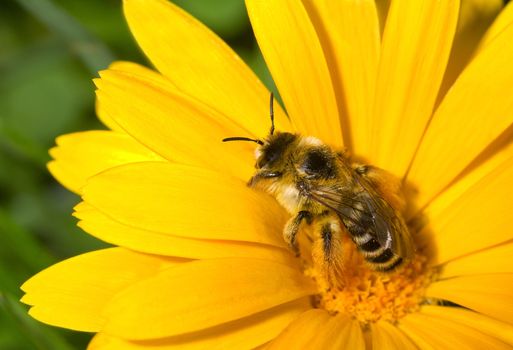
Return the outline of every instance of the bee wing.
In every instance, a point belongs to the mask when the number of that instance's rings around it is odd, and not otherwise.
[[[376,238],[378,242],[390,248],[396,254],[404,258],[410,258],[413,254],[413,243],[408,229],[404,220],[390,205],[382,196],[377,193],[372,186],[364,179],[358,179],[360,183],[366,192],[372,191],[375,193],[368,196],[364,196],[365,202],[369,211],[371,211],[376,234]]]
[[[333,210],[343,219],[351,221],[359,226],[363,222],[370,222],[374,229],[371,233],[378,243],[386,248],[391,249],[394,254],[404,258],[409,258],[413,253],[413,246],[408,229],[404,221],[380,194],[375,190],[371,184],[357,174],[351,176],[359,186],[360,190],[356,192],[351,192],[346,189],[335,186],[322,186],[311,188],[309,192],[311,198],[321,204]],[[355,205],[360,202],[363,205]],[[357,221],[355,217],[359,218]]]

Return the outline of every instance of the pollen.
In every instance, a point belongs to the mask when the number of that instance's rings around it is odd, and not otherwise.
[[[320,293],[313,298],[314,307],[324,309],[333,314],[342,313],[351,315],[355,319],[364,324],[372,323],[381,320],[394,322],[410,313],[417,311],[424,300],[424,291],[435,277],[436,272],[428,266],[428,260],[421,252],[417,252],[414,258],[391,273],[385,273],[373,270],[364,260],[357,250],[354,244],[348,239],[344,239],[343,244],[344,257],[340,269],[327,272],[326,265],[316,263],[309,259],[303,259],[304,273],[317,283]]]

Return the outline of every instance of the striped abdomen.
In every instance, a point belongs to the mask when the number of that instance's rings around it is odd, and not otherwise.
[[[351,220],[341,219],[350,234],[353,241],[356,245],[358,249],[368,263],[376,270],[386,272],[391,272],[402,264],[403,260],[402,258],[393,252],[391,248],[387,248],[379,243],[375,238],[376,234],[372,231],[373,227],[371,223],[364,219],[349,221]]]

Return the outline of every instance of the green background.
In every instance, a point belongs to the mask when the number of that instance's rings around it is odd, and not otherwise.
[[[26,279],[49,265],[69,257],[106,246],[77,228],[75,219],[71,217],[72,209],[79,199],[59,185],[49,174],[45,165],[49,160],[48,151],[58,135],[75,131],[103,128],[94,115],[94,86],[91,80],[112,61],[119,59],[149,64],[135,43],[123,18],[121,0],[0,0],[0,349],[84,349],[91,335],[47,326],[31,319],[26,313],[27,307],[17,301],[22,295],[19,287]],[[179,0],[175,2],[193,14],[225,39],[269,85],[271,80],[256,46],[242,0]]]
[[[72,209],[78,201],[78,197],[68,192],[52,179],[44,165],[50,160],[47,152],[58,135],[75,131],[102,128],[94,114],[94,87],[91,80],[112,61],[119,59],[149,64],[134,42],[123,18],[120,0],[0,0],[0,349],[84,349],[90,338],[90,334],[69,331],[44,325],[26,316],[27,307],[17,302],[21,296],[19,287],[26,279],[49,265],[69,257],[106,246],[77,228],[75,219],[71,217]],[[205,23],[227,41],[271,88],[272,83],[254,39],[245,10],[243,0],[174,0],[181,6]]]

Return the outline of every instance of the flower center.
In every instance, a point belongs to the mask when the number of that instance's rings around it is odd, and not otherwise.
[[[373,270],[365,261],[348,235],[344,235],[342,244],[343,260],[341,269],[335,270],[312,260],[309,250],[302,249],[301,259],[304,273],[315,281],[319,288],[319,293],[313,300],[314,307],[324,309],[334,314],[342,313],[351,315],[357,320],[365,324],[382,320],[393,322],[403,317],[409,313],[417,311],[424,300],[424,291],[435,276],[436,271],[428,265],[428,259],[422,250],[417,250],[415,257],[389,274]]]

